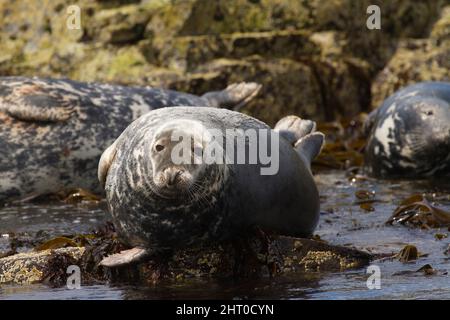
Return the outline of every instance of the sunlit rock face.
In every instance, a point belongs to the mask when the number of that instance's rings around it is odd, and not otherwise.
[[[292,113],[317,120],[330,120],[340,115],[351,116],[375,106],[401,85],[419,80],[445,80],[448,74],[448,9],[443,9],[445,1],[419,2],[408,0],[395,2],[335,0],[295,1],[284,0],[182,1],[148,0],[79,0],[70,2],[80,8],[80,28],[68,29],[68,21],[73,24],[73,14],[64,0],[11,1],[0,2],[0,39],[2,46],[0,57],[0,75],[34,75],[72,78],[78,80],[161,86],[199,94],[224,87],[227,83],[245,80],[260,82],[265,86],[262,95],[242,110],[272,125],[281,117]],[[382,15],[381,31],[366,29],[367,5],[378,4]],[[387,65],[374,84],[372,79]],[[422,38],[427,39],[425,47],[419,42]],[[371,103],[371,89],[374,99]]]

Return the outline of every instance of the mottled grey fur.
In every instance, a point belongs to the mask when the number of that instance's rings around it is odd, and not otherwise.
[[[300,155],[305,144],[316,154],[323,144],[323,134],[304,132],[304,136],[297,141],[299,148],[294,150],[294,141],[290,141],[291,134],[286,134],[289,124],[272,130],[264,123],[247,115],[223,109],[178,107],[152,111],[131,124],[105,153],[102,157],[99,176],[105,178],[105,187],[109,209],[117,230],[124,241],[129,245],[153,250],[178,248],[201,242],[228,238],[238,232],[255,225],[281,234],[302,237],[310,236],[317,225],[319,214],[319,200],[318,191],[309,168],[311,155]],[[202,198],[173,197],[169,199],[160,197],[151,190],[153,172],[150,158],[153,138],[159,127],[168,121],[178,120],[198,120],[207,130],[212,128],[223,130],[237,128],[244,129],[268,129],[268,135],[280,135],[280,159],[279,172],[274,175],[261,175],[262,164],[209,164],[202,175],[198,177],[202,189],[194,194],[204,193]],[[118,262],[131,260],[118,257],[103,264],[111,266]],[[315,137],[308,142],[302,139],[311,135]]]
[[[116,85],[78,82],[70,80],[16,77],[2,77],[0,83],[0,201],[35,193],[55,192],[65,188],[80,187],[100,192],[96,174],[98,162],[102,153],[122,132],[132,121],[151,110],[170,106],[185,105],[224,107],[240,106],[252,98],[258,91],[260,86],[254,83],[233,85],[222,92],[213,92],[204,97],[168,90],[145,87],[128,87]]]
[[[450,83],[442,82],[424,82],[405,87],[386,99],[382,105],[371,113],[366,123],[369,135],[365,153],[365,168],[370,175],[383,178],[420,178],[450,176]]]

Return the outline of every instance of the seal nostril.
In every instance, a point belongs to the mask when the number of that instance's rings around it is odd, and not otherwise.
[[[181,171],[178,171],[174,173],[169,175],[168,179],[167,180],[167,185],[172,186],[176,183],[178,179],[181,174]]]
[[[158,144],[155,146],[155,150],[158,152],[162,151],[164,148],[164,146],[160,144]]]

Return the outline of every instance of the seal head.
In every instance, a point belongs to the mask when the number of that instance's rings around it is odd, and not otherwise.
[[[182,120],[180,121],[172,121],[159,128],[155,134],[150,144],[149,153],[150,154],[149,161],[152,167],[153,177],[148,180],[150,188],[156,194],[161,197],[170,199],[175,197],[184,196],[192,196],[195,188],[195,193],[205,186],[199,183],[204,179],[206,168],[204,162],[201,160],[202,154],[207,142],[202,138],[207,132],[205,128],[198,122],[190,120]]]
[[[373,176],[385,178],[423,178],[450,174],[450,83],[427,82],[406,87],[387,99],[382,106],[371,113],[367,121],[370,132],[365,153],[365,166],[368,173]]]

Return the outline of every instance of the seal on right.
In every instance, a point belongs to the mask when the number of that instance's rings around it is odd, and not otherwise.
[[[388,179],[393,178],[420,179],[446,176],[450,176],[450,82],[421,82],[401,89],[386,99],[381,106],[369,114],[365,127],[369,134],[365,152],[365,172],[374,177]]]

